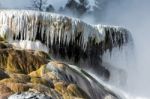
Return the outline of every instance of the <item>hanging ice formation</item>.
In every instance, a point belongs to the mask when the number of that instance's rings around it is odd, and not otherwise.
[[[4,37],[10,41],[8,42],[19,40],[25,40],[34,41],[38,40],[48,47],[50,52],[54,54],[56,56],[58,55],[63,58],[71,59],[76,62],[77,62],[82,59],[83,60],[88,59],[92,63],[96,63],[94,59],[99,59],[99,57],[105,52],[103,51],[109,50],[111,51],[113,47],[119,47],[129,42],[130,38],[130,34],[126,29],[119,27],[108,26],[102,25],[97,25],[95,26],[87,24],[79,20],[64,16],[51,13],[41,12],[32,11],[28,11],[22,10],[23,11],[11,10],[3,10],[1,11],[0,12],[0,33],[1,37]]]

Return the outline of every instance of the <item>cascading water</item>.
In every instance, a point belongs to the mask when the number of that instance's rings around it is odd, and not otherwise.
[[[149,69],[150,63],[150,58],[149,60],[150,52],[150,48],[149,44],[150,40],[149,39],[150,35],[149,31],[150,31],[149,25],[150,27],[150,19],[149,21],[150,13],[149,14],[150,6],[150,1],[148,0],[121,0],[120,2],[116,3],[110,1],[110,5],[108,6],[107,6],[103,19],[100,19],[102,23],[106,24],[110,24],[122,26],[127,28],[131,31],[133,39],[134,39],[134,54],[132,53],[126,56],[126,59],[125,57],[115,58],[119,53],[120,56],[122,54],[118,52],[118,54],[117,55],[117,50],[115,57],[113,55],[112,58],[113,60],[117,60],[117,65],[121,67],[127,64],[131,66],[125,67],[123,68],[127,75],[127,80],[126,85],[121,85],[117,87],[122,87],[119,89],[123,89],[122,93],[126,93],[127,99],[149,99],[150,97],[150,89],[149,85],[150,81],[149,77],[150,73],[150,67]],[[132,64],[128,63],[128,61],[132,61],[133,62]],[[116,65],[114,61],[109,62]],[[126,60],[126,62],[121,61],[123,60]],[[118,75],[118,73],[114,74],[117,75]],[[108,57],[111,55],[107,56]],[[114,85],[113,83],[112,86]]]
[[[110,68],[107,68],[106,64],[104,64],[102,55],[108,51],[111,53],[115,47],[117,49],[122,49],[124,45],[132,43],[132,38],[129,31],[121,27],[114,26],[98,25],[89,25],[79,20],[64,16],[50,13],[43,12],[29,11],[21,10],[23,11],[11,10],[2,10],[0,13],[0,36],[17,47],[28,49],[36,49],[40,50],[41,46],[43,51],[48,52],[56,59],[58,58],[68,63],[75,64],[75,65],[80,64],[79,67],[87,70],[90,69],[101,76],[108,79],[112,76],[111,73]],[[68,74],[77,79],[74,80],[80,80],[79,86],[88,93],[90,97],[94,97],[94,99],[98,99],[107,93],[113,96],[112,99],[119,98],[121,96],[116,96],[105,86],[99,82],[98,82],[88,74],[82,70],[82,75],[86,76],[86,80],[84,82],[77,76],[72,72]],[[81,86],[82,82],[87,88],[88,82],[90,82],[89,86],[94,90],[89,92],[90,89],[84,89],[86,87]],[[112,98],[109,95],[106,99]],[[98,94],[99,91],[103,94]],[[71,66],[70,68],[76,69]]]

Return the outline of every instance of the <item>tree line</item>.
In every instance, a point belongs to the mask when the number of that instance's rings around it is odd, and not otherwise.
[[[96,16],[95,20],[97,17],[99,21],[100,17],[104,14],[102,13],[105,12],[105,8],[106,10],[108,4],[113,1],[109,0],[93,0],[95,4],[95,6],[92,6],[92,11],[91,8],[89,0],[67,0],[67,3],[59,8],[60,9],[55,9],[54,5],[51,4],[47,1],[49,0],[30,0],[30,5],[25,5],[27,6],[23,9],[28,9],[41,11],[52,12],[66,14],[73,15],[75,17],[81,18],[82,16],[87,15],[93,15],[94,17]],[[117,2],[121,0],[113,0],[114,1],[112,2],[117,1]]]
[[[74,16],[79,18],[85,15],[87,15],[100,16],[98,17],[102,16],[103,12],[105,12],[106,9],[110,2],[117,2],[121,0],[112,0],[114,1],[108,0],[93,0],[95,4],[95,7],[94,5],[92,9],[94,10],[90,10],[91,8],[89,0],[67,0],[67,2],[65,6],[64,7],[60,7],[57,11],[55,8],[52,4],[48,4],[48,0],[31,0],[32,4],[32,7],[36,10],[43,11],[52,12],[59,13],[68,14],[68,13]]]
[[[60,7],[58,11],[56,11],[56,10],[53,6],[52,4],[48,4],[47,6],[48,1],[47,3],[48,0],[33,0],[31,1],[32,5],[32,8],[36,10],[42,11],[53,12],[65,12],[63,13],[68,12],[72,12],[77,15],[80,16],[87,12],[90,7],[87,5],[89,4],[88,0],[79,0],[79,2],[78,2],[75,0],[68,0],[65,6],[64,7]]]

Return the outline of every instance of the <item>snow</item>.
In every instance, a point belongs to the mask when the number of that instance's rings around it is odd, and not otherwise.
[[[39,41],[33,41],[35,42],[26,40],[22,40],[20,41],[15,41],[10,43],[15,47],[15,48],[20,49],[35,50],[42,51],[48,53],[49,53],[49,48],[45,45],[44,45]]]
[[[32,92],[28,91],[30,92],[26,92],[18,93],[14,94],[8,97],[8,99],[34,99],[32,98],[37,99],[50,99],[52,98],[44,94],[42,94],[38,92]]]
[[[5,38],[6,34],[4,34],[8,32],[8,28],[6,24],[5,24],[1,26],[0,31],[0,36],[3,38]]]

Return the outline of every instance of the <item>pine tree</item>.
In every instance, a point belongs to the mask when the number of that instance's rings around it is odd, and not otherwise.
[[[79,0],[79,2],[77,2],[74,0],[68,0],[67,5],[66,3],[65,9],[70,11],[74,14],[75,14],[79,17],[86,13],[89,8],[88,5],[88,1],[86,0]]]
[[[72,11],[76,13],[77,7],[78,7],[78,3],[74,0],[68,0],[68,1],[65,8],[68,10]]]
[[[49,12],[54,12],[55,11],[54,7],[50,4],[46,7],[46,11]]]
[[[78,6],[78,8],[77,8],[80,14],[81,15],[87,12],[88,8],[89,10],[88,1],[86,0],[80,0],[80,4]]]

